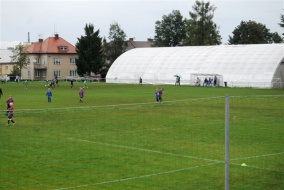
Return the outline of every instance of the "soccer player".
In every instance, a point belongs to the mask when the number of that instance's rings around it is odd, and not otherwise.
[[[80,101],[78,102],[82,103],[83,102],[84,92],[83,88],[81,86],[80,89],[79,93]]]
[[[9,109],[11,101],[13,104],[14,102],[14,101],[11,95],[10,95],[8,99],[6,100],[7,108],[8,109]]]
[[[48,102],[51,102],[52,94],[51,90],[50,89],[49,87],[46,93],[47,98],[48,96]]]
[[[3,91],[1,87],[0,90],[0,100],[3,95]]]
[[[159,93],[159,101],[161,104],[162,100],[162,96],[164,89],[163,88],[158,91]]]
[[[59,83],[59,81],[56,77],[55,82],[57,87],[59,87],[58,81]]]
[[[10,108],[9,106],[7,117],[8,117],[8,121],[7,125],[11,124],[10,123],[10,120],[13,124],[14,126],[15,123],[12,118],[13,118],[13,113],[14,109],[13,102],[10,102],[9,104]]]
[[[49,85],[49,80],[44,81],[46,82],[45,87],[48,87]]]
[[[9,110],[11,101],[13,104],[14,102],[14,101],[11,95],[10,95],[8,99],[6,101],[7,106],[7,110],[8,110]],[[8,111],[6,113],[5,115],[8,116]]]
[[[73,78],[72,80],[71,78],[70,85],[71,83],[71,88],[73,88],[74,82]]]
[[[159,90],[157,88],[155,92],[156,101],[158,104],[159,100]]]
[[[176,75],[176,81],[175,85],[180,85],[180,76],[178,75]]]
[[[26,79],[23,83],[25,87],[25,89],[27,89],[28,83],[28,81]]]
[[[86,79],[84,82],[84,87],[82,88],[88,88]]]

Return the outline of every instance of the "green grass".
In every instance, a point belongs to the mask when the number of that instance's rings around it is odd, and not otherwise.
[[[53,96],[51,104],[47,102],[45,82],[32,82],[26,91],[22,83],[14,83],[0,84],[5,94],[0,101],[2,106],[2,115],[0,131],[0,189],[125,189],[199,189],[203,190],[214,189],[224,189],[224,141],[225,95],[230,95],[230,188],[235,190],[254,189],[258,190],[267,189],[280,190],[284,185],[284,132],[283,128],[284,118],[284,91],[275,89],[225,88],[211,88],[163,85],[162,86],[121,84],[89,83],[89,88],[85,90],[84,103],[79,103],[78,88],[84,84],[75,82],[75,87],[71,89],[68,82],[60,82],[60,87],[52,90]],[[13,96],[15,103],[15,126],[6,126],[7,120],[4,115],[5,109],[5,101],[9,95]],[[164,88],[163,104],[155,103],[155,88]],[[242,162],[248,166],[242,167]]]

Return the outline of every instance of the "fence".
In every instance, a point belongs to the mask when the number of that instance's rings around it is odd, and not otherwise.
[[[55,190],[72,189],[192,189],[206,190],[213,189],[224,189],[226,183],[227,188],[236,190],[251,189],[281,189],[284,185],[283,179],[284,175],[284,132],[283,128],[284,118],[284,96],[262,96],[236,97],[232,96],[227,105],[224,97],[157,103],[106,106],[83,108],[49,109],[41,110],[16,110],[14,116],[15,125],[6,125],[6,121],[1,123],[0,134],[0,179],[1,189],[51,189]],[[225,158],[225,142],[230,145],[229,153]],[[229,131],[225,131],[225,123],[229,124]],[[228,173],[225,178],[225,169]]]
[[[181,85],[198,86],[197,83],[197,77],[199,77],[201,82],[200,81],[200,86],[208,87],[233,87],[254,88],[276,88],[283,89],[284,87],[284,82],[280,80],[278,80],[270,82],[263,82],[237,81],[223,81],[223,77],[218,75],[217,76],[217,81],[216,86],[214,86],[214,83],[208,84],[204,84],[205,74],[204,76],[198,75],[193,75],[190,80],[188,80],[181,78],[180,83]],[[175,80],[174,76],[172,80],[163,80],[152,78],[154,79],[143,79],[143,84],[150,84],[157,85],[166,84],[175,85],[176,79]],[[125,78],[125,79],[119,78],[121,79],[106,79],[107,84],[108,83],[114,83],[135,84],[139,84],[139,80],[138,78],[136,79],[138,80]],[[214,76],[208,75],[207,75],[208,78]]]

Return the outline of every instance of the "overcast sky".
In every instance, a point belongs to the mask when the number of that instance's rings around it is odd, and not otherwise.
[[[162,20],[162,16],[170,14],[174,10],[179,10],[185,18],[189,18],[189,11],[191,11],[195,0],[91,0],[28,0],[0,0],[1,19],[0,38],[1,43],[0,48],[7,48],[19,43],[28,41],[28,31],[30,34],[30,42],[36,41],[40,38],[45,39],[52,36],[56,33],[61,37],[74,45],[83,33],[85,25],[90,23],[94,25],[95,30],[100,29],[100,36],[108,38],[110,24],[117,22],[125,32],[128,38],[133,38],[137,41],[145,41],[149,38],[154,38],[155,34],[155,21]],[[241,21],[247,21],[252,20],[266,25],[270,32],[277,32],[281,35],[284,31],[278,24],[280,21],[280,15],[284,14],[283,9],[283,0],[207,0],[217,8],[214,15],[213,21],[218,25],[222,39],[223,44],[228,43],[228,36],[232,35],[232,31],[239,25]]]

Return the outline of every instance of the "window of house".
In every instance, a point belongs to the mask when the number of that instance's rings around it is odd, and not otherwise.
[[[59,58],[54,58],[54,64],[61,64],[61,59]]]
[[[27,72],[28,77],[30,78],[31,77],[31,73],[29,69]]]
[[[40,77],[40,71],[38,70],[36,70],[35,76],[38,77]]]
[[[61,77],[61,75],[60,71],[54,71],[54,76]]]
[[[73,77],[77,76],[77,71],[75,70],[71,70],[70,72],[70,76],[74,76]]]
[[[7,66],[5,66],[5,70],[7,71],[9,67]]]
[[[40,64],[40,59],[38,58],[34,58],[33,63],[36,64]]]
[[[75,64],[75,58],[70,58],[70,64]]]
[[[46,71],[44,69],[42,72],[42,76],[45,77],[46,75]]]
[[[62,51],[67,51],[68,49],[68,47],[66,46],[59,46],[59,49]]]
[[[44,63],[45,65],[46,61],[43,57],[42,62],[43,65]]]

